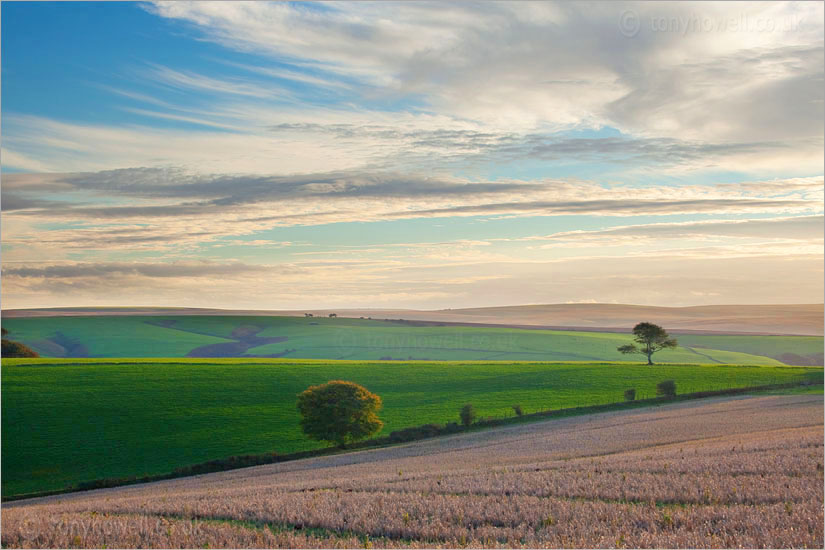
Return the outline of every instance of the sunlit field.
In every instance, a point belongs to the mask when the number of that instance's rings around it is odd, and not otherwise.
[[[296,395],[311,385],[338,378],[358,382],[383,398],[384,408],[380,414],[386,425],[381,434],[429,423],[459,422],[458,409],[471,402],[480,417],[513,417],[516,404],[526,413],[623,401],[624,390],[635,387],[638,399],[654,397],[658,381],[674,379],[679,393],[804,381],[822,382],[822,368],[714,365],[657,365],[652,367],[635,363],[379,362],[252,359],[107,360],[81,359],[6,359],[2,368],[2,479],[4,496],[63,488],[101,478],[163,474],[183,466],[234,455],[276,452],[282,454],[323,446],[306,438],[300,430]]]
[[[4,326],[18,339],[45,357],[201,357],[270,356],[274,357],[363,360],[494,360],[544,361],[618,361],[628,359],[616,350],[631,340],[630,333],[568,331],[443,325],[378,319],[256,316],[196,316],[83,316],[3,319]],[[657,362],[773,365],[786,364],[811,365],[822,364],[823,338],[814,336],[712,335],[678,334],[680,346],[656,356]]]

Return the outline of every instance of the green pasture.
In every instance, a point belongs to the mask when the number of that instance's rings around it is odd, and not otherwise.
[[[139,316],[90,316],[86,317],[59,317],[3,319],[3,327],[10,331],[9,338],[24,343],[44,357],[63,357],[76,346],[83,346],[90,357],[184,357],[188,351],[198,346],[231,341],[223,337],[182,331],[175,331],[148,323]]]
[[[237,316],[90,316],[85,317],[17,318],[3,319],[3,326],[11,331],[10,338],[24,343],[45,357],[182,357],[202,346],[242,341],[244,334],[255,334],[246,350],[230,356],[277,356],[295,359],[399,360],[566,361],[619,361],[629,359],[616,351],[617,347],[630,342],[630,334],[519,329],[446,325],[440,326],[385,320],[369,319]],[[813,364],[807,358],[818,353],[821,361],[823,341],[820,337],[772,336],[678,335],[680,347],[658,353],[653,360],[665,363],[704,363],[777,365],[789,363]]]
[[[118,359],[4,359],[2,365],[2,492],[4,496],[61,488],[98,478],[165,473],[181,466],[234,455],[275,451],[283,453],[319,447],[300,433],[295,396],[310,385],[338,378],[358,382],[383,398],[384,433],[423,423],[457,421],[460,406],[471,402],[481,416],[499,417],[513,415],[512,405],[519,403],[526,412],[620,401],[625,389],[635,387],[639,398],[653,397],[657,381],[675,379],[679,393],[803,380],[822,381],[822,368],[710,365],[658,365],[653,367],[627,363],[321,361],[270,359]]]
[[[752,354],[776,358],[784,362],[793,361],[793,355],[805,357],[814,357],[818,355],[820,362],[823,354],[823,338],[814,336],[762,336],[740,335],[701,335],[685,334],[678,337],[680,345],[690,347],[697,352],[704,352],[706,348],[716,350],[724,350]]]

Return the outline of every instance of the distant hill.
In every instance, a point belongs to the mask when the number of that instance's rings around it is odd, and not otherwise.
[[[823,335],[823,304],[777,305],[723,305],[684,307],[662,307],[614,304],[555,304],[448,310],[437,313],[460,320],[489,323],[495,322],[499,323],[606,328],[630,328],[639,321],[649,321],[665,326],[671,331],[692,330],[729,333],[740,332],[778,334]]]
[[[395,319],[251,315],[87,315],[79,316],[4,318],[3,323],[24,343],[44,357],[260,357],[300,359],[401,360],[463,361],[468,360],[526,361],[619,361],[634,360],[619,353],[617,348],[630,342],[630,329],[545,330],[532,325],[529,329],[503,326]],[[655,361],[665,363],[699,363],[765,365],[789,364],[800,365],[823,365],[823,338],[819,336],[732,334],[672,331],[679,340],[680,348],[658,353]]]
[[[60,308],[7,310],[2,312],[3,318],[120,315],[185,315],[302,316],[306,313],[324,317],[333,312],[340,317],[371,317],[375,319],[398,319],[450,323],[500,325],[517,327],[572,328],[582,330],[629,329],[639,321],[648,321],[662,325],[672,332],[743,333],[823,336],[823,304],[763,305],[724,305],[681,307],[665,307],[613,304],[551,304],[436,310],[376,309],[274,310],[231,310],[188,308],[125,307],[119,308]]]

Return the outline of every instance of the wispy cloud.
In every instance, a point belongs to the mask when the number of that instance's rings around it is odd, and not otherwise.
[[[823,45],[821,4],[723,3],[564,4],[498,3],[444,5],[423,3],[339,3],[319,7],[305,4],[242,2],[160,2],[146,7],[162,17],[190,23],[207,39],[255,56],[256,63],[220,62],[215,65],[237,69],[231,76],[213,67],[202,71],[151,63],[125,73],[141,77],[110,87],[114,94],[154,106],[149,109],[124,106],[131,113],[235,131],[234,136],[191,130],[185,132],[138,126],[111,128],[31,117],[10,119],[3,150],[17,168],[31,169],[36,163],[51,170],[97,170],[139,165],[180,165],[207,171],[305,173],[308,165],[333,170],[381,166],[386,169],[465,168],[467,163],[570,162],[606,162],[624,165],[622,169],[723,170],[786,176],[821,173],[823,141]],[[758,32],[744,27],[720,33],[720,25],[732,21],[771,21],[771,32]],[[622,131],[622,137],[569,137],[565,131],[609,127]],[[620,27],[621,14],[631,9],[642,22],[638,35],[627,37]],[[181,93],[159,99],[145,89],[153,85]],[[695,26],[660,31],[652,27],[657,20]],[[319,103],[319,91],[332,89],[344,94]],[[600,37],[583,45],[576,39],[583,35]],[[714,23],[706,32],[695,21]]]
[[[192,22],[210,39],[232,48],[338,70],[384,88],[387,93],[414,93],[424,96],[432,109],[512,129],[550,125],[606,124],[651,136],[679,135],[704,141],[763,140],[822,135],[822,52],[822,5],[755,3],[704,4],[598,3],[593,5],[554,3],[498,3],[441,5],[425,3],[338,3],[326,10],[291,4],[245,3],[156,2],[151,11],[164,17]],[[640,27],[634,37],[622,32],[620,16],[630,8],[639,17]],[[770,32],[742,25],[742,20],[771,22]],[[678,22],[685,28],[656,28],[656,21]],[[583,35],[599,38],[585,42],[576,39]]]
[[[55,115],[55,110],[3,111],[3,304],[48,305],[52,301],[143,303],[145,295],[164,303],[202,305],[203,295],[226,307],[266,307],[411,305],[424,307],[588,300],[653,303],[821,301],[823,183],[823,7],[821,3],[614,3],[494,2],[472,3],[385,2],[292,3],[276,2],[157,2],[140,6],[192,44],[193,51],[161,59],[147,48],[111,70],[118,79],[85,84],[106,95],[109,116]],[[620,25],[627,10],[636,16],[640,27],[630,33]],[[752,30],[747,21],[772,21],[772,29]]]
[[[272,86],[264,87],[255,83],[238,79],[217,79],[189,71],[178,71],[165,66],[153,65],[146,73],[147,77],[159,83],[182,90],[191,89],[209,92],[211,94],[225,94],[256,97],[258,98],[273,99],[281,97],[285,98],[291,96],[285,89]]]
[[[481,182],[452,177],[439,178],[412,174],[344,172],[285,176],[236,176],[195,174],[177,169],[142,168],[56,176],[9,175],[5,194],[22,215],[91,221],[138,218],[148,219],[206,217],[212,220],[223,218],[235,221],[269,222],[270,226],[283,225],[312,225],[348,221],[366,221],[426,217],[511,215],[519,216],[583,214],[617,216],[698,213],[817,212],[822,210],[821,193],[808,193],[823,181],[813,178],[806,184],[770,184],[773,191],[754,195],[758,184],[732,186],[636,187],[599,185],[592,182],[555,180]],[[63,201],[51,208],[33,203],[24,211],[26,193],[41,192],[57,188],[86,202],[95,197],[101,204],[74,205]]]
[[[116,276],[129,276],[133,275],[152,278],[181,277],[198,277],[229,276],[252,272],[272,271],[267,267],[235,263],[202,262],[149,263],[100,263],[86,264],[80,263],[31,267],[4,267],[2,271],[4,277],[60,279],[70,279],[91,277],[98,278]]]
[[[676,239],[686,240],[736,237],[735,238],[795,240],[809,241],[814,243],[822,241],[825,228],[823,216],[799,216],[767,219],[719,220],[641,224],[620,226],[598,231],[585,231],[581,230],[561,232],[540,237],[529,237],[525,239],[534,240],[563,241],[578,246],[585,244],[599,244],[610,245],[634,243],[648,244],[652,241],[660,241]]]

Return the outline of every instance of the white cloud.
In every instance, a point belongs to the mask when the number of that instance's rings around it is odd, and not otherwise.
[[[130,71],[142,87],[153,84],[182,91],[178,100],[167,97],[162,101],[145,92],[111,87],[114,94],[152,107],[123,106],[132,113],[231,131],[161,129],[150,126],[110,127],[4,113],[4,165],[20,169],[47,171],[87,171],[137,166],[184,166],[206,172],[293,173],[375,167],[410,170],[463,170],[474,162],[517,162],[521,160],[625,162],[625,173],[650,170],[680,174],[698,170],[722,170],[782,177],[821,173],[823,142],[823,4],[729,3],[463,3],[447,5],[418,2],[335,3],[322,5],[254,2],[161,2],[147,8],[160,16],[191,23],[207,38],[234,49],[266,55],[273,63],[223,63],[248,72],[248,77],[217,76],[152,63]],[[553,131],[605,127],[622,129],[624,137],[586,140],[559,139]],[[281,84],[285,80],[348,93],[322,105]],[[640,31],[631,38],[622,33],[621,15],[629,9],[638,16]],[[386,112],[380,105],[400,103],[402,108]],[[753,25],[771,23],[770,30]]]
[[[432,111],[477,121],[493,128],[526,130],[607,124],[648,136],[680,136],[707,142],[822,137],[822,4],[730,3],[622,3],[568,4],[498,3],[442,5],[422,2],[338,3],[320,8],[279,3],[157,2],[152,10],[161,16],[192,22],[208,37],[229,47],[353,75],[391,95],[415,93],[425,98]],[[640,21],[639,33],[630,38],[621,32],[621,15],[631,9]]]
[[[714,240],[735,238],[740,239],[777,240],[786,241],[790,240],[822,242],[824,228],[822,216],[798,216],[781,218],[730,220],[712,220],[642,224],[618,226],[603,230],[578,230],[561,232],[539,237],[527,237],[522,240],[545,240],[555,242],[544,246],[551,247],[556,246],[558,242],[568,243],[572,246],[617,245],[642,245],[676,239],[683,240]]]
[[[183,170],[146,168],[67,174],[9,174],[4,177],[3,243],[12,246],[5,257],[15,260],[18,253],[30,254],[29,246],[50,247],[59,255],[72,251],[116,250],[155,251],[194,248],[228,237],[250,235],[276,227],[439,217],[569,215],[636,216],[643,215],[762,213],[782,214],[822,212],[822,178],[706,186],[603,186],[592,182],[555,180],[482,182],[452,177],[439,178],[415,174],[343,172],[310,174],[289,177],[204,175]],[[815,231],[820,217],[780,221],[706,222],[616,228],[599,233],[583,232],[543,237],[558,242],[565,239],[576,243],[629,242],[643,238],[693,238],[714,233],[731,236],[739,232],[765,236],[771,231]],[[476,248],[491,241],[478,239],[455,241],[466,248]]]
[[[206,39],[255,56],[247,64],[214,60],[237,76],[156,64],[120,68],[127,77],[110,91],[123,103],[118,108],[149,121],[139,125],[109,125],[3,112],[3,166],[37,174],[3,174],[3,296],[6,306],[63,304],[143,303],[148,294],[160,304],[203,305],[204,295],[223,307],[301,307],[401,305],[431,307],[579,300],[689,305],[704,300],[737,302],[816,301],[822,299],[823,13],[822,3],[366,3],[158,2],[148,10],[188,24]],[[561,216],[624,217],[621,227],[499,239],[494,233],[462,239],[446,228],[444,241],[314,249],[256,235],[280,227],[425,218]],[[591,180],[553,176],[561,163],[609,167],[612,172]],[[747,215],[753,219],[688,221],[634,224],[634,216]],[[739,183],[691,184],[690,174],[712,171],[746,174]],[[472,177],[495,165],[498,174],[523,163],[540,178]],[[638,33],[622,33],[621,16],[626,9],[638,16]],[[261,264],[224,259],[228,255],[249,258],[258,253]],[[153,126],[159,119],[198,126]],[[642,173],[647,185],[623,185]],[[196,257],[224,258],[199,265]],[[621,133],[588,133],[606,127]]]
[[[291,94],[284,89],[271,86],[264,87],[252,82],[246,82],[238,79],[230,80],[213,78],[189,71],[179,71],[160,65],[152,65],[146,73],[146,77],[160,83],[176,89],[193,89],[207,92],[211,94],[227,94],[271,99],[282,98],[290,98]]]

